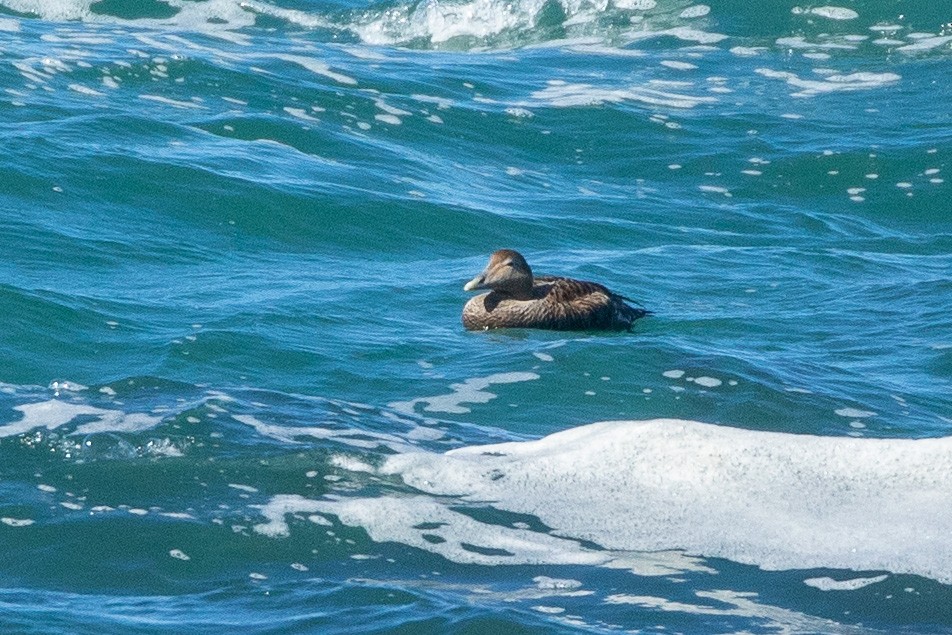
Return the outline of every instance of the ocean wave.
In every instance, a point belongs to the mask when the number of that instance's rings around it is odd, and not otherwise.
[[[949,516],[936,511],[952,507],[952,438],[912,440],[854,439],[758,432],[686,421],[660,420],[640,422],[608,422],[577,427],[534,441],[467,447],[441,454],[405,452],[389,457],[375,473],[397,477],[420,494],[414,497],[392,497],[311,499],[298,496],[276,496],[261,511],[267,521],[255,530],[270,537],[288,535],[287,514],[316,513],[336,517],[344,524],[364,528],[376,542],[394,541],[437,553],[455,562],[489,564],[580,564],[639,570],[638,554],[672,550],[700,556],[726,558],[770,570],[826,568],[913,574],[952,583],[952,551],[944,537],[951,531]],[[545,532],[480,522],[453,507],[480,503],[505,512],[532,515],[551,529]],[[693,570],[694,563],[670,561],[672,569]]]
[[[356,5],[328,2],[303,8],[265,0],[224,0],[151,2],[130,8],[94,0],[72,0],[54,3],[35,0],[3,0],[0,5],[15,14],[56,22],[75,21],[131,26],[147,29],[200,32],[246,47],[258,26],[275,22],[289,28],[318,33],[329,42],[360,42],[368,45],[463,50],[508,49],[549,42],[570,44],[580,38],[593,38],[614,48],[628,48],[633,43],[681,33],[694,34],[687,38],[712,45],[730,36],[732,48],[747,55],[767,47],[799,51],[808,58],[825,59],[833,53],[863,49],[877,55],[895,50],[907,55],[944,55],[952,51],[952,35],[922,29],[933,22],[930,10],[910,8],[901,15],[891,13],[885,5],[858,10],[836,6],[763,8],[771,15],[752,20],[751,16],[727,14],[723,8],[685,0],[454,0],[417,0]],[[14,19],[5,19],[3,30],[18,33],[21,25]],[[89,34],[72,34],[73,38],[88,38]],[[717,31],[733,24],[727,32]],[[96,37],[111,37],[107,32]],[[782,24],[786,32],[776,30]]]

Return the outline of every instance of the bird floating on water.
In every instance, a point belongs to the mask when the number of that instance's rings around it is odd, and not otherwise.
[[[630,330],[634,321],[651,313],[647,310],[630,306],[626,302],[627,298],[615,293],[598,283],[554,276],[533,276],[531,269],[522,255],[511,249],[501,249],[492,254],[484,271],[464,286],[466,292],[489,288],[489,292],[471,298],[464,307],[462,317],[464,327],[469,330],[481,330],[501,328],[532,328],[556,330]]]

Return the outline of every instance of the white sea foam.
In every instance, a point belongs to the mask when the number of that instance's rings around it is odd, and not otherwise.
[[[663,66],[677,70],[693,70],[698,68],[697,65],[686,62],[674,60],[664,60],[659,63]]]
[[[302,108],[284,107],[283,111],[296,118],[313,123],[317,123],[321,120],[309,114],[306,110]]]
[[[171,25],[185,30],[204,31],[212,33],[252,26],[255,19],[254,14],[244,8],[244,2],[237,0],[208,0],[204,2],[193,2],[189,0],[165,0],[165,4],[176,10],[173,16],[166,18],[138,18],[135,23],[147,26]],[[42,0],[3,0],[3,4],[6,8],[22,13],[36,14],[45,20],[56,22],[78,21],[106,23],[123,23],[125,19],[92,10],[92,5],[97,4],[97,0],[58,0],[54,2]]]
[[[629,31],[624,34],[626,38],[633,42],[639,40],[654,39],[662,37],[674,37],[686,41],[692,41],[701,44],[715,44],[729,37],[725,34],[715,33],[705,31],[688,27],[681,26],[662,30],[635,30]]]
[[[388,114],[398,116],[409,116],[413,113],[390,105],[381,99],[377,99],[375,102],[377,108]]]
[[[460,37],[485,38],[510,30],[533,27],[535,18],[544,4],[543,0],[526,0],[522,2],[505,2],[501,0],[471,0],[467,2],[442,2],[431,0],[417,5],[410,10],[386,12],[378,17],[351,27],[365,43],[377,45],[390,45],[417,39],[424,39],[434,44],[440,44]]]
[[[4,518],[0,518],[0,522],[8,526],[13,527],[24,527],[29,526],[35,523],[35,521],[31,519],[23,519],[7,517],[2,517]]]
[[[952,36],[933,36],[929,36],[921,39],[917,39],[914,43],[898,47],[896,50],[905,53],[916,53],[931,50],[952,42]]]
[[[400,437],[383,433],[371,433],[358,430],[343,430],[318,426],[285,426],[266,423],[252,415],[238,414],[232,417],[239,422],[255,429],[258,434],[287,443],[296,443],[303,437],[332,440],[353,447],[365,449],[374,449],[383,446],[399,451],[410,449],[408,443]]]
[[[619,57],[634,58],[640,58],[648,55],[643,51],[634,49],[618,48],[608,46],[599,41],[575,44],[566,48],[574,52],[593,55]]]
[[[13,407],[24,416],[19,420],[0,427],[0,438],[21,434],[37,428],[55,429],[67,424],[80,417],[94,419],[76,427],[75,434],[89,434],[106,431],[121,432],[137,432],[155,427],[162,418],[142,413],[126,413],[116,410],[105,409],[53,399],[48,401],[24,404]]]
[[[656,0],[614,0],[614,5],[620,9],[638,11],[649,11],[657,6]]]
[[[437,109],[442,110],[449,110],[454,104],[454,100],[447,98],[438,96],[434,96],[422,94],[411,94],[410,98],[420,102],[432,104],[436,105]]]
[[[835,410],[835,414],[840,416],[854,419],[859,418],[863,418],[875,416],[876,412],[862,410],[848,407]]]
[[[795,49],[814,49],[853,50],[857,47],[852,44],[845,44],[834,42],[810,42],[801,36],[790,36],[776,39],[777,45],[784,47]]]
[[[68,89],[78,93],[83,94],[90,96],[94,96],[98,97],[104,95],[104,93],[80,84],[74,83],[68,84]]]
[[[683,10],[679,15],[680,18],[687,19],[701,17],[708,15],[711,10],[709,6],[702,4],[690,6]]]
[[[243,484],[229,483],[227,487],[248,493],[258,493],[259,490],[255,487]]]
[[[484,523],[453,509],[450,502],[425,496],[313,500],[296,495],[278,495],[258,508],[266,521],[253,526],[256,533],[275,538],[287,537],[291,530],[287,520],[288,516],[299,517],[321,525],[328,524],[324,516],[333,516],[345,525],[364,528],[375,542],[398,542],[438,554],[451,561],[464,564],[499,565],[563,564],[599,566],[630,570],[641,575],[658,576],[687,571],[712,571],[699,563],[697,559],[674,552],[635,554],[590,549],[580,545],[577,541],[523,528]],[[574,589],[560,590],[559,595],[588,594]]]
[[[282,20],[308,28],[331,28],[334,26],[325,19],[308,12],[290,9],[281,8],[268,3],[256,2],[249,0],[242,0],[241,5],[257,13],[278,18]]]
[[[742,617],[752,618],[762,621],[761,629],[766,632],[793,633],[835,633],[859,635],[870,631],[849,628],[835,622],[757,601],[757,594],[728,590],[696,591],[697,602],[677,601],[662,597],[627,594],[614,594],[605,598],[606,604],[635,606],[654,611],[681,613],[691,615]]]
[[[804,580],[804,584],[825,591],[850,591],[865,587],[885,580],[889,576],[885,575],[862,578],[854,578],[846,580],[835,580],[829,577],[812,578]]]
[[[587,84],[550,81],[547,87],[531,94],[533,98],[547,105],[558,107],[571,107],[599,105],[605,103],[616,103],[631,101],[656,106],[666,106],[676,108],[692,108],[704,103],[714,103],[718,98],[707,96],[695,96],[635,86],[627,88],[603,88]]]
[[[407,414],[414,414],[417,404],[424,404],[423,411],[428,412],[439,412],[453,414],[463,414],[471,411],[463,403],[485,403],[496,398],[496,394],[485,390],[490,386],[498,384],[505,384],[535,380],[539,379],[540,375],[530,372],[511,372],[494,374],[486,377],[472,378],[450,386],[452,392],[440,395],[418,398],[408,401],[392,403],[388,405],[395,410]]]
[[[138,98],[145,100],[162,103],[173,107],[185,109],[203,109],[206,108],[199,103],[191,101],[177,100],[160,95],[142,94]]]
[[[796,7],[791,12],[795,14],[808,14],[834,20],[838,20],[843,21],[856,19],[860,15],[855,11],[844,7],[828,6],[823,6],[804,9]]]
[[[282,54],[274,54],[269,57],[293,63],[298,65],[314,73],[331,79],[339,83],[347,85],[357,85],[357,80],[349,76],[331,70],[328,64],[314,58],[300,55]]]
[[[888,85],[900,80],[901,76],[894,73],[878,73],[860,72],[847,75],[837,74],[828,75],[821,81],[804,79],[791,72],[781,71],[764,68],[759,68],[754,71],[767,78],[784,80],[788,84],[798,89],[792,96],[797,97],[808,97],[831,92],[863,90],[877,88]]]
[[[376,541],[397,541],[440,554],[454,561],[489,564],[550,562],[622,567],[625,554],[679,549],[691,554],[725,558],[770,569],[840,568],[916,574],[952,583],[952,438],[911,440],[824,437],[744,430],[680,420],[655,420],[642,422],[602,422],[565,431],[534,441],[461,448],[444,454],[414,452],[392,455],[379,469],[379,474],[398,477],[422,494],[412,497],[345,498],[316,501],[299,497],[276,497],[261,511],[267,521],[256,528],[260,533],[277,536],[289,532],[285,515],[304,512],[335,515],[344,524],[363,527]],[[450,508],[468,501],[488,503],[501,510],[536,515],[553,533],[544,533],[483,523]],[[604,550],[581,548],[576,540],[592,541]],[[418,529],[420,522],[441,523],[436,531]],[[428,541],[424,533],[434,533],[446,542]]]
[[[751,57],[759,55],[768,50],[764,47],[749,47],[737,46],[732,48],[728,51],[737,56],[744,57]]]

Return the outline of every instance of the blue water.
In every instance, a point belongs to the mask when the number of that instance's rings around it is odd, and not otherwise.
[[[834,5],[652,0],[400,0],[0,1],[0,631],[38,633],[952,632],[952,498],[940,469],[903,469],[911,447],[942,457],[952,423],[952,214],[950,199],[952,12],[942,3],[838,2]],[[538,272],[598,280],[655,312],[630,333],[464,332],[460,322],[465,284],[498,247],[518,248]],[[639,486],[673,487],[658,500],[690,500],[688,517],[665,507],[631,518],[632,490],[619,487],[646,456],[576,463],[587,442],[549,436],[607,420],[640,421],[657,417],[703,422],[645,439],[653,458],[684,449],[689,458],[637,476]],[[443,470],[449,449],[546,439],[554,453],[488,498],[481,483],[512,476],[482,468],[509,450],[476,456],[477,476]],[[838,450],[815,466],[793,436],[814,435]],[[886,499],[930,501],[897,520],[870,503]],[[750,501],[725,494],[737,474],[753,482]],[[869,555],[891,550],[891,532],[909,537],[891,562]],[[710,440],[740,429],[737,455]],[[736,528],[714,521],[733,510],[751,512]],[[856,520],[855,540],[829,547]]]

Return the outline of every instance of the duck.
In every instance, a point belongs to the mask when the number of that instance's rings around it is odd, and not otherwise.
[[[632,301],[598,283],[557,276],[534,276],[528,263],[520,253],[511,249],[499,249],[492,254],[484,271],[464,285],[464,291],[490,290],[470,299],[463,308],[462,321],[465,328],[472,331],[505,328],[527,328],[557,330],[598,330],[631,331],[633,323],[652,312],[626,304]]]

